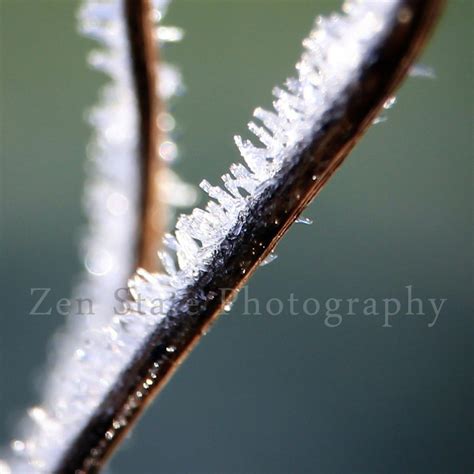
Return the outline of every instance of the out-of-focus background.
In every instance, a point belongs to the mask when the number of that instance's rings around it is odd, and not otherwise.
[[[473,349],[472,242],[472,36],[473,2],[453,0],[420,62],[435,68],[436,80],[409,79],[400,91],[396,107],[388,113],[388,121],[372,129],[306,214],[316,222],[311,226],[295,226],[277,249],[279,260],[259,270],[248,287],[249,296],[261,302],[262,316],[242,316],[244,301],[240,298],[192,354],[148,412],[110,467],[116,474],[187,473],[424,473],[471,472],[474,468],[472,451]],[[93,44],[75,33],[76,2],[53,0],[0,0],[2,209],[1,222],[0,444],[6,444],[22,411],[39,399],[35,390],[48,349],[48,340],[64,319],[60,315],[30,317],[32,287],[52,287],[51,299],[68,296],[80,266],[77,255],[85,149],[90,132],[83,120],[84,109],[93,104],[105,78],[87,68],[84,57]],[[271,104],[270,89],[288,77],[300,53],[300,45],[316,14],[338,7],[336,1],[195,1],[174,1],[165,22],[185,29],[186,41],[165,50],[166,59],[182,68],[187,93],[170,105],[179,125],[180,160],[176,167],[187,181],[197,184],[204,176],[214,183],[238,155],[231,136],[244,132],[254,106]],[[325,316],[290,315],[286,303],[284,313],[273,317],[266,310],[271,297],[288,301],[292,292],[297,300],[338,298],[342,323],[334,329],[327,326]],[[391,319],[392,328],[383,327],[383,316],[365,316],[359,306],[348,316],[347,298],[374,298],[383,314],[383,298],[398,298],[403,304],[400,314]],[[407,286],[423,301],[425,315],[407,316]],[[447,299],[433,328],[428,326],[434,318],[428,298]]]

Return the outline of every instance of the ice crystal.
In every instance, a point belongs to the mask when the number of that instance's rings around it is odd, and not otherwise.
[[[271,263],[277,259],[278,257],[278,255],[273,252],[271,252],[261,261],[260,266],[265,266]]]
[[[306,224],[304,225],[309,225],[313,224],[313,220],[311,218],[299,216],[295,221],[295,223]]]
[[[426,79],[435,79],[436,77],[436,73],[433,67],[427,65],[419,64],[415,64],[410,68],[409,75],[412,77],[414,77]]]
[[[374,47],[390,25],[398,0],[352,0],[344,4],[342,13],[317,18],[313,29],[303,43],[304,51],[296,67],[296,76],[287,80],[285,88],[274,88],[274,111],[257,108],[248,129],[255,134],[259,145],[236,136],[235,141],[245,163],[234,164],[223,178],[223,188],[202,180],[201,187],[211,198],[204,210],[196,209],[189,215],[179,217],[174,235],[167,235],[164,242],[166,249],[159,254],[166,274],[152,274],[140,269],[128,284],[134,300],[129,301],[127,314],[114,316],[111,320],[95,322],[84,328],[66,353],[70,355],[56,371],[49,385],[45,403],[31,411],[31,417],[36,426],[25,440],[19,441],[13,472],[48,472],[58,462],[65,449],[106,395],[127,363],[140,348],[147,336],[162,321],[170,307],[171,298],[191,285],[199,274],[205,272],[218,247],[244,218],[251,205],[256,202],[283,165],[295,156],[297,148],[306,145],[323,121],[325,113],[343,96],[349,85],[358,80],[362,64],[370,60]],[[104,51],[91,57],[95,66],[106,70],[117,82],[103,94],[107,106],[91,115],[100,128],[94,156],[103,155],[99,171],[107,176],[114,173],[112,159],[121,154],[129,181],[136,180],[134,165],[125,156],[124,149],[132,150],[135,145],[133,138],[119,132],[132,129],[136,117],[128,94],[130,78],[123,72],[129,67],[124,54],[125,47],[120,2],[89,0],[81,13],[83,29],[105,45]],[[103,234],[112,233],[122,241],[130,237],[129,222],[125,229],[123,215],[136,207],[133,191],[123,191],[120,171],[116,188],[113,178],[104,186],[98,185],[86,196],[89,203],[105,197],[114,211],[109,216],[97,215]],[[98,261],[99,272],[114,276],[109,287],[101,284],[98,299],[104,301],[113,296],[114,287],[120,278],[114,274],[119,269],[117,247],[100,238],[85,245]],[[149,309],[156,299],[163,303],[158,315]],[[162,30],[161,36],[176,37],[178,33]],[[162,93],[176,90],[176,86],[163,86]],[[160,3],[156,1],[157,17],[161,17]]]

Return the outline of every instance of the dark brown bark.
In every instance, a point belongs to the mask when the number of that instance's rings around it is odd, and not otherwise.
[[[157,70],[158,58],[158,49],[153,32],[150,0],[125,0],[125,15],[127,22],[133,78],[134,82],[138,109],[139,128],[138,141],[139,148],[140,184],[139,221],[137,251],[137,262],[138,266],[152,272],[158,270],[158,264],[157,251],[162,239],[166,220],[164,204],[160,192],[160,175],[163,171],[164,165],[158,154],[158,148],[162,138],[157,122],[157,118],[163,107],[159,99]]]

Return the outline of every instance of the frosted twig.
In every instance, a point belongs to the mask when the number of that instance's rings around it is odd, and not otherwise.
[[[237,142],[249,169],[240,164],[231,166],[231,175],[224,175],[225,190],[204,181],[201,185],[213,200],[208,203],[205,211],[197,209],[191,215],[180,217],[175,235],[168,238],[168,247],[176,252],[178,266],[169,254],[162,255],[167,274],[154,275],[140,270],[129,285],[134,299],[127,314],[115,321],[119,339],[130,337],[126,332],[139,327],[141,340],[134,349],[106,395],[60,463],[61,472],[94,472],[99,469],[151,400],[158,392],[223,309],[234,297],[250,276],[267,257],[290,226],[331,177],[400,84],[421,49],[441,10],[443,0],[375,0],[355,1],[345,3],[344,14],[318,19],[315,28],[304,42],[306,50],[298,66],[298,78],[287,81],[287,90],[276,89],[275,113],[256,109],[255,116],[266,126],[249,125],[264,146],[259,148],[238,138]],[[163,303],[159,313],[153,312],[153,297]],[[138,301],[146,301],[145,315],[138,314]],[[121,325],[128,326],[128,330],[120,331]]]

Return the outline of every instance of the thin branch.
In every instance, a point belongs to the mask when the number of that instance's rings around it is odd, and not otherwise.
[[[232,299],[278,242],[302,211],[324,186],[378,114],[384,103],[401,83],[414,59],[419,53],[441,11],[443,0],[399,0],[388,27],[366,59],[361,65],[357,80],[350,83],[330,105],[322,123],[314,126],[314,132],[310,141],[301,145],[283,165],[271,182],[238,220],[234,227],[221,242],[206,267],[188,287],[173,298],[170,310],[129,364],[64,456],[57,471],[63,473],[93,473],[100,469],[146,407],[157,394],[222,310],[224,305]],[[198,302],[199,311],[191,311],[190,302]]]
[[[157,70],[158,58],[158,50],[157,43],[154,37],[150,0],[125,0],[125,15],[129,40],[132,68],[139,114],[140,127],[139,140],[141,193],[139,241],[137,247],[137,258],[138,266],[152,272],[158,270],[158,264],[157,251],[165,230],[165,209],[158,184],[163,174],[164,163],[158,155],[158,147],[163,138],[158,127],[157,120],[158,114],[163,111],[163,105],[159,99]]]

